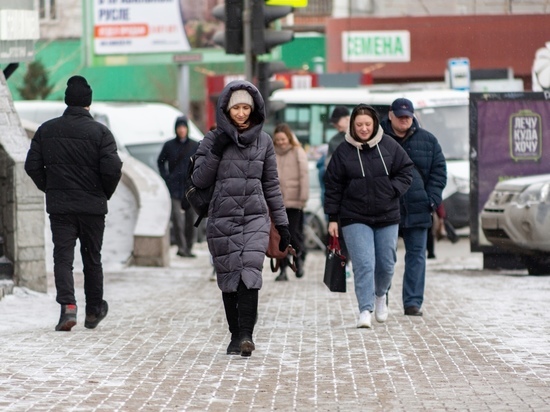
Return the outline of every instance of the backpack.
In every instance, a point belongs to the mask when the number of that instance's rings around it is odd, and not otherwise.
[[[198,216],[197,220],[195,222],[193,226],[198,227],[203,218],[207,216],[209,207],[213,194],[215,186],[215,183],[206,188],[199,188],[193,184],[191,177],[194,170],[196,159],[196,153],[190,157],[190,160],[187,173],[185,198]],[[215,139],[224,132],[215,132]]]

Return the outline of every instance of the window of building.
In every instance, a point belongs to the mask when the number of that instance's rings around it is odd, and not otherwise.
[[[39,17],[41,21],[46,21],[57,20],[57,0],[38,0]]]

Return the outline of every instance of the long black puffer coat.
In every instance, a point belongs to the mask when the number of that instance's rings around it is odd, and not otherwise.
[[[68,106],[61,117],[47,121],[39,127],[33,138],[25,163],[25,170],[40,190],[46,193],[47,213],[52,214],[70,214],[103,215],[108,212],[107,201],[113,194],[121,177],[122,163],[118,155],[114,137],[107,127],[93,119],[88,110],[82,107]]]
[[[218,131],[207,133],[199,146],[192,181],[197,187],[205,188],[215,183],[215,190],[210,204],[206,235],[209,248],[217,275],[218,285],[222,292],[236,292],[241,277],[248,289],[260,289],[262,285],[262,271],[269,239],[270,225],[270,211],[276,225],[289,225],[280,190],[275,153],[271,137],[261,129],[265,118],[264,102],[258,90],[251,83],[243,81],[233,81],[226,86],[218,99],[216,119]],[[254,109],[250,117],[252,121],[251,127],[240,133],[230,120],[225,109],[234,90],[245,89],[253,97]],[[221,158],[210,152],[215,138],[222,130],[233,140],[225,149]]]

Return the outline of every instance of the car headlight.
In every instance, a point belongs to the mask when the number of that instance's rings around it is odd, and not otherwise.
[[[518,205],[524,206],[528,204],[543,203],[550,203],[550,181],[545,183],[538,183],[531,185],[524,190],[518,197],[517,201]]]

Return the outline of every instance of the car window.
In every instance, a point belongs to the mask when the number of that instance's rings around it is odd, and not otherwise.
[[[158,173],[157,160],[164,143],[152,143],[150,144],[127,145],[126,148],[131,155],[147,165],[156,172]]]

